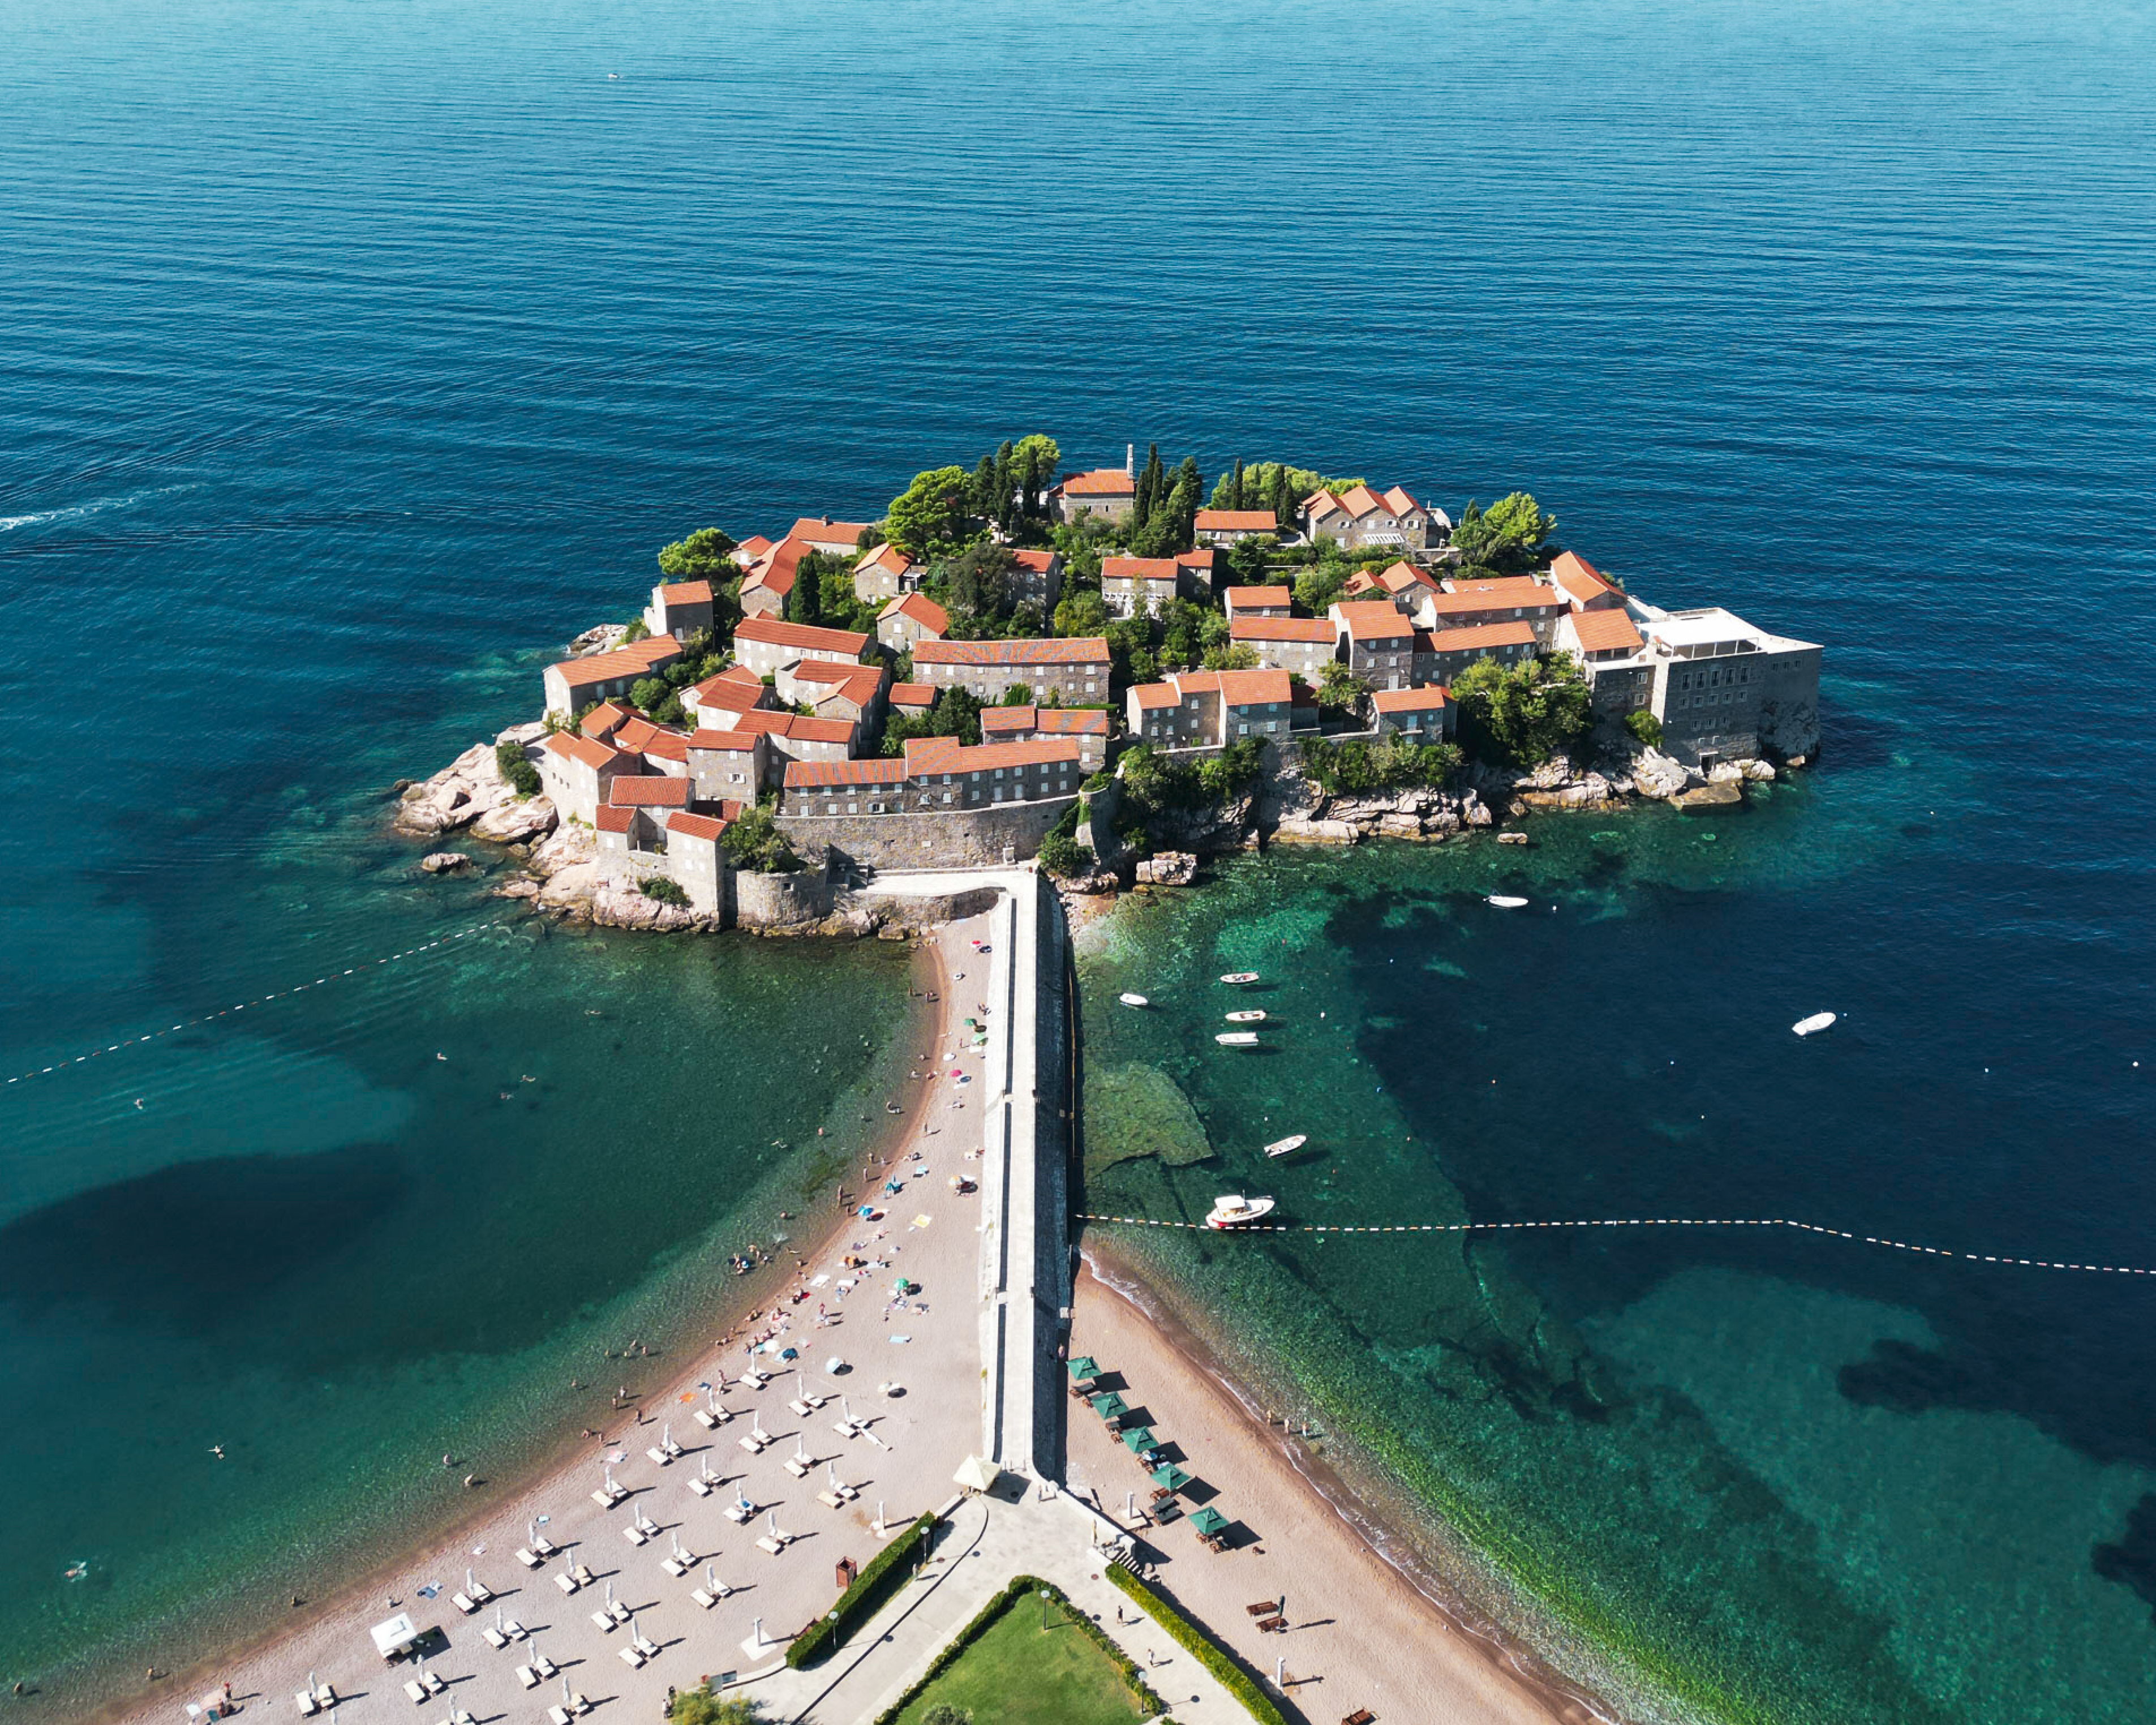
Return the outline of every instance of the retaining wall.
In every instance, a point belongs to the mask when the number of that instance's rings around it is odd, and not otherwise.
[[[798,849],[829,852],[836,862],[884,869],[960,866],[992,869],[1033,858],[1046,833],[1076,799],[1075,795],[967,810],[870,815],[781,815],[776,824]]]

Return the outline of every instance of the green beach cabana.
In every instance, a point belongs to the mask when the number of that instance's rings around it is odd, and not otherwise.
[[[1194,1511],[1188,1517],[1190,1526],[1202,1538],[1209,1540],[1216,1538],[1224,1532],[1230,1524],[1226,1517],[1209,1505]]]
[[[1128,1406],[1117,1393],[1107,1392],[1091,1398],[1090,1404],[1096,1414],[1105,1420],[1118,1419],[1128,1412]]]
[[[1165,1491],[1179,1491],[1191,1481],[1193,1476],[1172,1463],[1163,1463],[1153,1470],[1150,1476],[1153,1483]]]
[[[1158,1441],[1150,1426],[1141,1425],[1122,1433],[1122,1440],[1128,1450],[1135,1453],[1154,1447]]]
[[[1087,1381],[1100,1375],[1097,1363],[1091,1356],[1083,1356],[1069,1362],[1067,1367],[1069,1376],[1074,1383]]]

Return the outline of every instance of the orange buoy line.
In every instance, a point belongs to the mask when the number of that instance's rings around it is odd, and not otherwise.
[[[1673,1218],[1634,1218],[1481,1223],[1368,1224],[1255,1224],[1213,1230],[1200,1222],[1080,1213],[1076,1219],[1091,1222],[1237,1234],[1282,1233],[1371,1235],[1491,1232],[1510,1230],[1625,1227],[1786,1228],[1875,1246],[1958,1260],[2078,1272],[2147,1276],[2156,1274],[2156,1269],[2127,1266],[2060,1261],[2010,1255],[1960,1251],[1851,1232],[1789,1219]]]
[[[168,1035],[215,1022],[226,1016],[316,988],[437,949],[503,925],[491,922],[329,973],[305,983],[185,1020],[28,1071],[8,1077],[3,1084],[9,1085],[72,1069],[101,1055],[151,1043]]]

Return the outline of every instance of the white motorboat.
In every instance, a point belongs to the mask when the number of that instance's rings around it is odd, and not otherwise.
[[[1307,1134],[1295,1134],[1270,1143],[1265,1147],[1265,1155],[1270,1159],[1286,1156],[1302,1147],[1307,1142]]]
[[[1124,992],[1119,995],[1120,1003],[1128,1007],[1142,1009],[1149,1005],[1148,998],[1140,993],[1131,992]]]
[[[1525,907],[1529,901],[1526,897],[1502,895],[1489,895],[1486,901],[1492,906],[1509,909]]]
[[[1824,1011],[1807,1017],[1799,1021],[1792,1027],[1794,1034],[1801,1038],[1827,1029],[1838,1020],[1835,1013]]]
[[[1219,979],[1223,983],[1239,985],[1247,984],[1259,980],[1259,973],[1245,971],[1224,973]]]
[[[1268,1014],[1262,1009],[1249,1009],[1228,1013],[1225,1016],[1225,1022],[1235,1024],[1255,1023],[1264,1021]]]
[[[1258,1045],[1259,1039],[1256,1033],[1249,1031],[1220,1033],[1216,1034],[1216,1043],[1228,1047],[1248,1047]]]
[[[1240,1195],[1223,1195],[1217,1198],[1206,1219],[1206,1225],[1215,1230],[1224,1230],[1249,1224],[1263,1218],[1274,1209],[1276,1201],[1270,1197],[1246,1198]]]

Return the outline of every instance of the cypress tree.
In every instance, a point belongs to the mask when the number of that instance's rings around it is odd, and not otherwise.
[[[1020,506],[1016,496],[1019,478],[1014,459],[1014,444],[1007,439],[999,446],[995,456],[995,469],[998,499],[994,518],[1008,531],[1020,511]]]
[[[999,521],[1004,512],[998,502],[997,463],[993,454],[983,454],[973,475],[972,485],[974,508],[992,521]]]
[[[1172,528],[1178,549],[1189,549],[1193,545],[1194,535],[1194,517],[1202,494],[1202,480],[1199,463],[1194,456],[1186,456],[1178,467],[1172,497],[1177,506],[1177,517]]]
[[[1276,516],[1276,526],[1285,528],[1292,527],[1295,501],[1291,495],[1286,465],[1282,463],[1276,465],[1272,482],[1270,504]]]
[[[1234,511],[1241,511],[1246,508],[1244,464],[1240,457],[1235,461],[1231,476],[1228,508]]]

